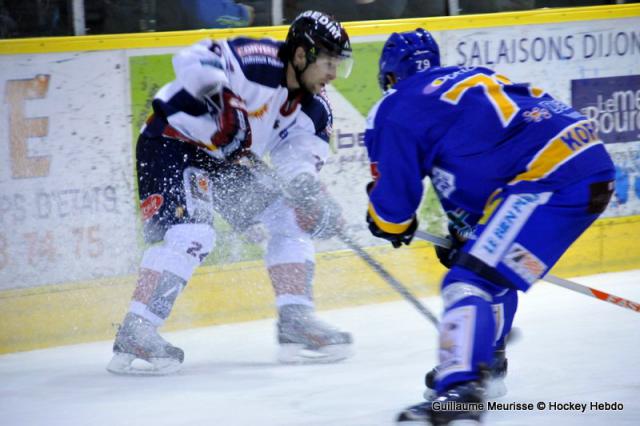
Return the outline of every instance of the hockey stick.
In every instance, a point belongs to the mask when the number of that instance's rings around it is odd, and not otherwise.
[[[396,279],[378,262],[369,255],[365,250],[346,234],[340,233],[337,237],[361,258],[366,263],[388,284],[392,287],[411,304],[437,328],[439,326],[439,322],[436,316],[426,307],[402,284]]]
[[[439,323],[437,317],[426,307],[402,284],[396,279],[378,262],[369,255],[366,251],[344,232],[340,232],[337,237],[348,247],[353,251],[379,275],[383,280],[397,291],[402,296],[408,301],[438,329]],[[246,166],[255,168],[273,179],[274,183],[282,189],[283,185],[279,176],[263,161],[251,152],[247,151],[238,156],[238,161],[241,165],[244,160]]]
[[[597,290],[581,284],[549,274],[540,279],[542,280],[579,293],[632,310],[636,312],[640,312],[640,303],[634,302],[624,298],[610,294],[601,290]],[[418,238],[432,243],[441,247],[448,248],[452,245],[448,239],[442,238],[423,231],[418,230],[414,235]]]

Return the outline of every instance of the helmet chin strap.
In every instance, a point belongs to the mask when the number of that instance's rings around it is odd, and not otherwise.
[[[309,51],[305,51],[305,63],[304,68],[300,69],[294,64],[292,59],[290,62],[293,67],[295,75],[296,81],[300,89],[308,93],[312,93],[306,86],[303,81],[301,76],[306,70],[314,61],[310,56],[311,56]]]
[[[386,89],[392,88],[398,81],[396,77],[393,73],[388,73],[386,76],[387,84]]]

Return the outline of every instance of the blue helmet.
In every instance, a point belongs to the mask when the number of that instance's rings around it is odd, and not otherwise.
[[[410,31],[401,33],[394,33],[388,38],[383,47],[379,62],[379,84],[383,91],[387,90],[391,86],[396,82],[412,75],[419,71],[423,71],[431,67],[440,66],[440,57],[439,48],[433,36],[427,31],[421,28],[419,28],[414,31]]]

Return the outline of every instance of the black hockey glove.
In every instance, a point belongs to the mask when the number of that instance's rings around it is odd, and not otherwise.
[[[218,101],[208,105],[213,105],[212,114],[217,121],[219,130],[211,137],[212,144],[222,151],[224,157],[228,158],[240,150],[248,149],[252,143],[252,135],[247,112],[246,106],[243,100],[225,87],[220,94]]]
[[[379,228],[375,223],[373,219],[367,211],[366,219],[370,232],[376,237],[385,239],[391,242],[394,248],[399,248],[402,244],[409,245],[413,238],[418,226],[418,222],[415,215],[409,227],[401,234],[394,234],[386,232]],[[366,186],[366,190],[367,194],[370,194],[376,182],[374,181],[369,181]]]
[[[450,227],[449,230],[450,234],[446,237],[451,243],[451,247],[447,248],[439,246],[435,246],[435,251],[437,256],[439,260],[442,265],[449,269],[453,266],[454,262],[456,261],[462,247],[465,243],[467,241],[457,235],[459,234]]]
[[[342,216],[342,209],[326,190],[326,188],[315,177],[308,173],[303,173],[292,180],[287,188],[286,195],[287,201],[293,208],[298,226],[314,238],[319,239],[328,239],[336,235],[342,231],[344,224],[344,220]]]
[[[379,228],[368,212],[366,218],[370,232],[376,237],[388,240],[394,248],[399,248],[402,244],[409,245],[413,238],[418,226],[417,218],[414,216],[410,225],[405,231],[399,234],[388,233]]]

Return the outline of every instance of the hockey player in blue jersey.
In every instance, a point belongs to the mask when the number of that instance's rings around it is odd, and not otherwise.
[[[315,266],[313,238],[328,239],[340,230],[342,222],[340,207],[324,190],[318,179],[318,173],[328,154],[332,120],[331,109],[324,95],[324,86],[350,70],[351,48],[347,33],[337,21],[322,12],[308,11],[298,16],[291,25],[285,42],[240,37],[227,40],[205,40],[177,53],[173,58],[176,79],[161,88],[152,100],[153,113],[142,130],[136,149],[137,172],[145,241],[156,244],[146,249],[141,262],[138,281],[129,309],[117,334],[108,371],[119,374],[164,374],[179,370],[184,358],[183,351],[162,339],[157,330],[170,315],[175,301],[196,269],[213,249],[216,238],[213,216],[215,210],[239,233],[260,222],[270,234],[264,260],[275,292],[278,312],[277,335],[280,348],[278,359],[285,363],[338,361],[350,355],[351,335],[321,322],[315,315],[312,287]],[[149,362],[153,368],[141,370],[133,363],[137,358]],[[267,155],[273,168],[269,170],[256,159]]]
[[[441,67],[438,45],[428,31],[420,30],[392,34],[384,45],[379,64],[379,82],[385,94],[368,115],[365,140],[375,180],[369,185],[368,225],[373,235],[389,240],[396,248],[410,243],[417,227],[416,211],[423,196],[423,178],[429,177],[447,215],[453,248],[436,250],[439,258],[449,269],[440,286],[445,309],[440,326],[439,365],[427,375],[427,384],[435,388],[435,394],[425,402],[408,408],[399,415],[398,421],[443,425],[459,420],[480,421],[482,406],[457,404],[484,402],[487,379],[505,374],[504,341],[510,330],[517,303],[517,291],[525,291],[550,269],[582,232],[605,210],[613,190],[614,166],[592,124],[583,116],[537,87],[516,83],[490,69],[479,67]]]

